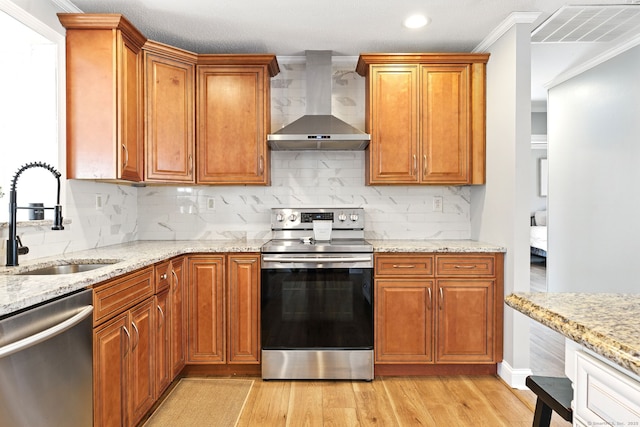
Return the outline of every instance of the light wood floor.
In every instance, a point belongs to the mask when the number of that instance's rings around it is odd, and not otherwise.
[[[238,426],[420,426],[452,427],[456,426],[529,427],[532,423],[535,398],[532,392],[512,389],[495,376],[452,376],[448,377],[378,377],[373,382],[351,381],[264,381],[256,379],[239,420]],[[571,425],[553,414],[552,427],[565,427]]]

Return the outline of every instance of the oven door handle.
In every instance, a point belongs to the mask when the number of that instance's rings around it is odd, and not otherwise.
[[[266,262],[282,262],[303,263],[307,263],[311,262],[316,263],[343,262],[364,262],[371,261],[371,256],[367,257],[335,257],[313,258],[283,257],[263,257],[262,260]]]

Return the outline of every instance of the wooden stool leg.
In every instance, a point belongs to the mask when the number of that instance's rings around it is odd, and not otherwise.
[[[552,413],[552,409],[548,406],[539,398],[537,398],[533,422],[532,427],[549,427],[551,419]]]

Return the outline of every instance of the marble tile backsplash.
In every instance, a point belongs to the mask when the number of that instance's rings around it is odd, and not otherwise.
[[[276,207],[319,206],[356,206],[365,208],[365,235],[371,239],[470,239],[470,188],[453,186],[364,186],[365,154],[361,151],[272,151],[272,185],[267,187],[243,186],[160,186],[136,187],[88,181],[66,181],[64,215],[67,222],[63,231],[51,231],[49,226],[39,223],[18,227],[18,233],[31,252],[20,259],[30,259],[138,240],[184,240],[261,239],[270,237],[270,209]],[[305,114],[304,60],[298,57],[277,58],[282,72],[272,80],[272,130],[277,129]],[[364,79],[354,72],[357,57],[334,58],[332,100],[333,114],[364,131]],[[433,196],[443,197],[443,212],[433,212]],[[2,257],[6,250],[7,224],[0,229]],[[96,208],[96,196],[101,197],[102,207]]]

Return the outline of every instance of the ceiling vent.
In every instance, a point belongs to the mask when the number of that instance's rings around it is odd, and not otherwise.
[[[532,32],[532,43],[540,43],[595,42],[612,42],[626,34],[632,35],[640,33],[640,4],[627,4],[625,5],[574,5],[564,6],[559,9]]]

